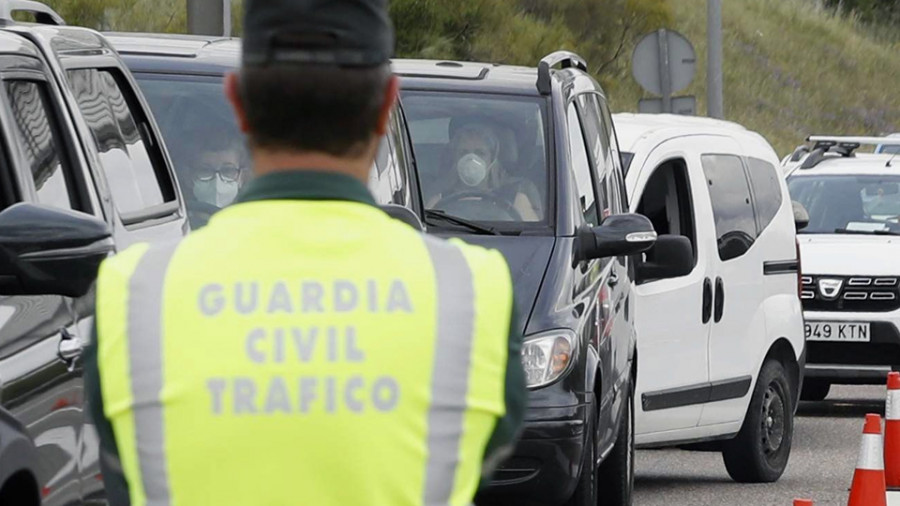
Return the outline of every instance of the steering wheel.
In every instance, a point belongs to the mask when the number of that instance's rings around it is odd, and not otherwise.
[[[514,221],[523,221],[521,214],[510,203],[494,194],[483,190],[464,190],[440,199],[435,206],[437,209],[439,204],[441,209],[446,209],[464,202],[477,200],[486,203],[496,210],[501,212]],[[495,220],[499,222],[504,220]],[[459,217],[467,217],[462,215]]]

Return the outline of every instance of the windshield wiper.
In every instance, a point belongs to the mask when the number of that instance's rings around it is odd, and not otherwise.
[[[486,235],[500,235],[502,234],[492,227],[480,224],[452,215],[448,214],[444,211],[440,210],[425,210],[425,223],[433,225],[433,219],[439,219],[468,228],[471,231]]]
[[[835,235],[836,234],[867,235],[900,235],[900,233],[885,229],[881,230],[855,230],[838,228],[834,230]]]

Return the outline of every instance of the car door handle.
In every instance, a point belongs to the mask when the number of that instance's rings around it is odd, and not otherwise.
[[[710,320],[712,313],[713,296],[712,289],[712,281],[707,277],[704,281],[703,289],[702,312],[702,323],[707,324]]]
[[[715,294],[715,312],[714,319],[715,323],[719,323],[723,317],[724,307],[724,301],[725,295],[723,278],[717,277],[716,281]]]
[[[70,365],[70,370],[74,363],[83,353],[83,348],[79,339],[78,339],[66,330],[61,331],[62,336],[59,342],[58,349],[58,355],[60,359]]]
[[[618,285],[619,281],[619,277],[617,273],[613,271],[610,275],[607,280],[607,285],[610,287],[614,287]]]

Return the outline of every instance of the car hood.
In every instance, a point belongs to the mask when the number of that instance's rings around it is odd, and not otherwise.
[[[511,277],[513,282],[518,316],[517,328],[519,332],[524,333],[525,327],[536,300],[551,257],[555,241],[555,237],[539,236],[498,236],[476,235],[452,235],[468,243],[500,251],[504,256],[510,269]],[[445,237],[451,237],[445,234],[435,234]]]
[[[900,275],[900,266],[897,261],[900,256],[900,236],[833,235],[823,234],[798,234],[798,241],[800,245],[802,269],[803,273],[814,275],[819,274],[846,275]]]

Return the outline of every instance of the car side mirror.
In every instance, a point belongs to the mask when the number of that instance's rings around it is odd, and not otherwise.
[[[657,238],[655,245],[647,251],[645,260],[636,264],[636,280],[637,284],[658,280],[675,278],[687,275],[694,269],[694,255],[691,241],[686,237],[678,235],[662,235]]]
[[[577,245],[577,261],[583,261],[609,257],[633,255],[647,250],[655,243],[657,235],[651,222],[644,216],[637,214],[621,214],[607,217],[598,227],[584,227],[578,232]]]
[[[111,232],[106,223],[87,214],[28,203],[18,203],[0,212],[0,295],[59,295],[71,297],[79,297],[87,294],[95,280],[101,263],[115,248]]]
[[[417,214],[407,207],[395,204],[386,204],[379,207],[392,218],[400,221],[409,225],[418,231],[423,232],[425,231],[425,227]]]
[[[803,205],[796,201],[792,201],[793,212],[796,230],[799,231],[807,227],[809,223],[810,219],[808,212]]]

